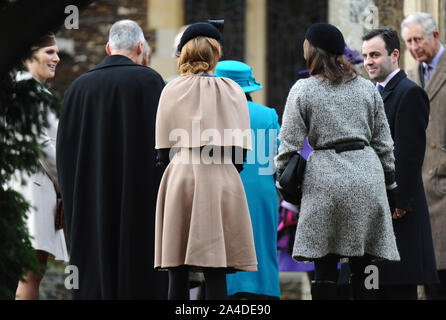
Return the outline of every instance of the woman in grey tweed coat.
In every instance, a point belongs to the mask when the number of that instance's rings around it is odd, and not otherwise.
[[[390,187],[394,182],[394,167],[393,144],[381,97],[372,82],[359,77],[343,55],[344,39],[339,30],[328,24],[315,24],[308,30],[304,47],[305,56],[312,77],[297,81],[290,91],[284,111],[282,127],[279,138],[281,142],[278,156],[274,159],[279,172],[283,171],[293,153],[302,151],[305,136],[315,151],[309,156],[302,186],[302,200],[293,253],[293,258],[299,261],[315,261],[315,280],[312,284],[313,299],[336,298],[337,263],[341,257],[348,257],[353,274],[352,280],[361,284],[353,288],[355,298],[364,298],[364,268],[374,259],[399,260],[386,191],[386,184]],[[338,153],[333,149],[336,144],[360,140],[365,146],[361,149]]]

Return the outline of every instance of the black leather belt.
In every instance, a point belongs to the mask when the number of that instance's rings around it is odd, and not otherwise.
[[[363,141],[357,140],[358,141],[354,141],[339,143],[329,147],[315,148],[315,150],[326,150],[333,149],[337,152],[335,153],[340,153],[348,151],[361,150],[365,148],[365,146],[369,146],[367,145],[369,144]]]

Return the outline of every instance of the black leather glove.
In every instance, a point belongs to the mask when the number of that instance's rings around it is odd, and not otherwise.
[[[156,153],[156,167],[160,168],[162,171],[163,173],[165,169],[166,169],[170,162],[169,156],[170,150],[170,148],[167,148],[163,149],[158,149]]]
[[[242,149],[239,147],[232,147],[232,161],[235,167],[238,172],[239,173],[244,170],[244,163],[246,162],[247,156],[247,151],[246,149]],[[237,159],[236,154],[238,152],[239,152],[242,151],[242,163],[238,163],[240,159]]]
[[[396,188],[394,188],[390,190],[387,190],[387,196],[391,212],[392,215],[395,210],[395,204],[396,192]]]
[[[284,170],[283,169],[279,170],[281,169],[276,169],[275,173],[274,174],[274,178],[276,182],[276,185],[278,185],[278,183],[280,180],[280,178]]]

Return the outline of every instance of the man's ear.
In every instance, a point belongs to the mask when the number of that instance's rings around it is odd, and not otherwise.
[[[110,46],[108,42],[107,41],[106,48],[106,52],[108,55],[112,55],[110,48]]]
[[[395,49],[392,54],[392,57],[397,60],[396,61],[397,63],[399,60],[400,55],[400,51],[397,49]]]
[[[437,30],[433,32],[433,38],[437,40],[439,40],[439,31]]]
[[[143,46],[142,42],[138,42],[137,49],[137,55],[138,55],[142,54],[143,50]]]

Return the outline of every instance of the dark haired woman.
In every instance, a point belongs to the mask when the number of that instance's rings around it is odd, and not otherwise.
[[[27,222],[29,232],[32,237],[31,243],[35,250],[37,259],[42,268],[42,275],[31,272],[24,277],[24,281],[20,281],[16,292],[16,299],[25,300],[34,300],[39,298],[39,287],[44,273],[48,258],[50,257],[56,260],[68,261],[68,256],[63,229],[55,229],[55,216],[57,204],[57,193],[58,185],[57,180],[56,157],[55,151],[58,121],[55,114],[48,112],[48,119],[49,127],[43,129],[39,137],[44,153],[39,159],[43,170],[28,177],[27,183],[24,187],[18,181],[13,182],[15,189],[22,193],[31,206]],[[55,76],[56,67],[59,63],[58,48],[54,34],[47,34],[39,39],[31,50],[33,55],[24,62],[28,72],[20,72],[17,76],[17,81],[36,81],[41,84],[40,89],[50,94],[43,84]]]
[[[188,27],[182,37],[178,48],[181,53],[178,62],[179,77],[167,84],[161,95],[156,119],[156,145],[161,165],[166,167],[159,190],[156,214],[155,268],[167,269],[169,273],[169,299],[189,299],[188,271],[200,271],[204,273],[206,299],[227,299],[226,273],[237,271],[257,271],[257,265],[251,221],[244,189],[239,173],[243,168],[243,156],[251,147],[251,136],[248,104],[243,90],[231,79],[213,76],[217,63],[221,56],[220,32],[209,23],[197,23]]]
[[[308,136],[309,144],[316,150],[309,156],[302,186],[303,194],[292,258],[298,261],[315,261],[315,279],[312,283],[312,299],[337,299],[337,264],[341,258],[348,258],[352,272],[352,291],[354,299],[367,298],[367,290],[364,286],[365,268],[375,259],[399,260],[386,189],[394,187],[394,167],[393,144],[381,97],[371,82],[358,76],[354,68],[343,55],[345,43],[342,33],[330,24],[320,23],[311,26],[307,31],[304,46],[304,54],[311,77],[297,82],[290,91],[285,108],[280,136],[281,143],[276,161],[279,172],[285,168],[292,154],[303,150],[304,137]]]

